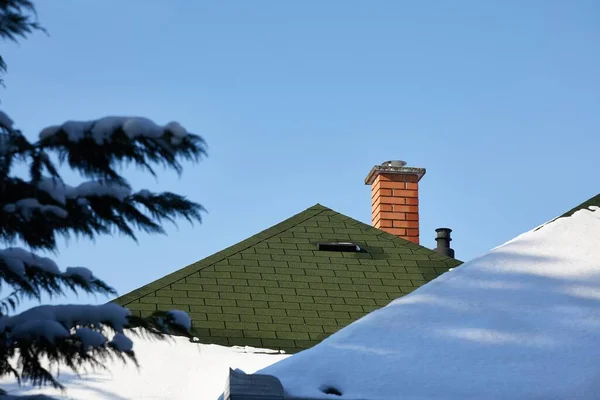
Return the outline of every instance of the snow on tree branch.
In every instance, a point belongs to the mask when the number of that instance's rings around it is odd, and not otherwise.
[[[31,249],[57,250],[56,235],[91,237],[116,231],[135,239],[134,229],[152,233],[165,233],[160,223],[182,217],[191,222],[201,220],[202,206],[174,193],[152,193],[146,190],[134,192],[117,170],[126,163],[141,166],[154,175],[153,166],[158,164],[182,173],[182,161],[198,162],[206,153],[206,144],[200,136],[190,133],[175,121],[162,126],[142,117],[107,117],[92,121],[71,121],[42,130],[37,143],[30,143],[5,112],[0,111],[0,241],[12,247],[0,249],[0,287],[3,298],[0,302],[0,377],[10,374],[38,385],[50,384],[56,387],[62,387],[46,366],[65,366],[76,372],[85,365],[102,369],[104,359],[114,356],[136,362],[132,340],[125,334],[147,334],[162,338],[167,334],[190,336],[191,320],[183,311],[158,311],[146,318],[133,315],[127,309],[115,304],[38,306],[12,316],[20,299],[30,297],[40,300],[41,294],[61,295],[66,288],[92,293],[115,294],[114,290],[84,267],[69,267],[61,271],[54,261],[17,246],[14,242],[22,242]],[[31,0],[0,0],[0,38],[16,41],[37,30],[44,30],[35,19],[35,8]],[[75,186],[64,184],[50,156],[54,153],[58,155],[58,159],[90,180]],[[10,174],[16,162],[27,162],[29,166],[29,180]],[[4,61],[0,56],[0,73],[7,71]],[[16,398],[7,394],[0,389],[0,397],[5,399]],[[45,396],[25,396],[20,398],[50,399]]]
[[[145,190],[135,193],[126,184],[107,181],[88,181],[74,187],[68,185],[58,178],[42,177],[36,182],[29,182],[16,178],[6,180],[0,190],[0,234],[6,241],[22,240],[33,248],[53,249],[56,245],[56,236],[74,234],[92,238],[100,234],[107,234],[115,230],[136,240],[134,228],[149,233],[165,233],[160,224],[161,220],[175,223],[175,218],[182,217],[191,222],[201,222],[201,214],[203,207],[179,195],[168,192],[155,194]]]
[[[127,330],[131,334],[138,335],[144,332],[160,337],[165,333],[186,333],[190,327],[190,320],[186,313],[175,310],[167,312],[156,312],[151,318],[144,320],[133,317],[128,309],[113,303],[101,305],[74,305],[38,306],[11,317],[0,316],[0,351],[11,359],[16,358],[16,364],[25,364],[44,356],[52,363],[64,363],[76,372],[85,363],[101,368],[99,360],[115,355],[124,360],[128,359],[135,362],[132,340],[125,334],[125,329],[141,325],[145,330]],[[36,369],[22,371],[22,379],[31,381],[34,385],[49,383],[58,388],[62,387],[46,369],[38,365]],[[14,367],[7,361],[4,365],[0,362],[0,375],[10,372]]]
[[[39,299],[43,292],[49,295],[59,295],[64,293],[63,288],[65,287],[75,292],[79,290],[90,293],[100,293],[108,295],[116,295],[115,291],[100,279],[96,278],[89,269],[82,267],[68,267],[63,273],[54,261],[46,257],[41,257],[22,248],[15,247],[13,248],[0,249],[0,282],[4,282],[14,289],[14,294],[0,301],[0,315],[5,314],[15,307],[20,298],[25,297]]]
[[[65,288],[93,293],[115,294],[114,290],[83,267],[69,267],[62,272],[54,261],[19,247],[10,247],[0,250],[0,282],[13,289],[0,303],[0,352],[6,356],[0,358],[0,376],[11,373],[36,385],[50,384],[61,387],[52,374],[39,363],[42,358],[54,365],[65,365],[75,371],[84,365],[101,368],[103,359],[112,355],[135,361],[132,340],[125,335],[125,328],[140,327],[145,333],[159,337],[169,334],[190,336],[191,319],[183,311],[157,312],[146,318],[133,316],[125,309],[114,304],[99,306],[40,306],[9,317],[21,298],[40,298],[41,294],[62,295]],[[116,230],[135,239],[134,229],[152,233],[165,233],[160,223],[182,217],[191,222],[201,220],[202,207],[180,195],[168,192],[154,193],[144,189],[134,193],[123,177],[104,174],[101,179],[86,181],[76,186],[70,186],[63,182],[45,152],[51,150],[61,151],[59,145],[30,144],[22,134],[11,126],[10,133],[0,132],[6,151],[0,154],[0,169],[5,172],[0,180],[0,239],[8,243],[19,239],[32,248],[56,249],[56,235],[83,235],[91,238]],[[203,147],[193,148],[199,141],[174,125],[163,127],[160,135],[150,126],[149,135],[137,134],[136,125],[129,121],[124,130],[122,126],[99,142],[84,136],[77,144],[92,141],[85,146],[102,146],[110,148],[81,153],[77,147],[69,149],[69,157],[94,160],[94,154],[108,155],[99,163],[110,168],[131,156],[136,163],[160,161],[161,153],[153,148],[168,149],[171,158],[163,163],[168,166],[179,165],[176,157],[187,152],[195,158],[204,151]],[[13,161],[29,158],[31,181],[8,176]],[[65,133],[62,127],[51,136],[59,137]],[[18,356],[16,367],[7,361]],[[119,321],[112,319],[116,314],[121,316]],[[43,169],[51,175],[44,177]]]
[[[45,215],[51,214],[60,218],[67,218],[68,214],[63,208],[52,205],[46,205],[40,204],[38,200],[33,198],[26,198],[17,201],[14,203],[10,203],[3,206],[2,210],[6,213],[13,213],[18,212],[25,220],[29,220],[35,212],[39,212]]]
[[[61,125],[48,127],[41,131],[39,145],[41,149],[57,151],[61,162],[67,161],[69,166],[88,177],[119,181],[120,176],[114,168],[116,164],[124,162],[131,163],[144,168],[155,176],[152,164],[160,164],[182,173],[182,166],[180,160],[198,161],[206,152],[206,145],[202,138],[186,131],[178,122],[171,122],[163,126],[158,125],[148,119],[139,117],[105,117],[94,121],[69,121]]]

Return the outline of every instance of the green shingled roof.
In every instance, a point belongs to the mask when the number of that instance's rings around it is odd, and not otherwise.
[[[192,319],[193,332],[202,342],[226,345],[245,345],[278,349],[294,352],[311,347],[331,334],[364,315],[415,289],[461,262],[377,229],[318,204],[233,246],[166,276],[118,298],[113,301],[127,307],[136,315],[145,316],[156,310],[180,309],[188,312]],[[347,241],[359,245],[364,252],[318,251],[317,243]]]

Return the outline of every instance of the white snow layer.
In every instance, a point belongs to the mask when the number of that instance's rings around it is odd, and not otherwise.
[[[54,395],[57,399],[98,400],[146,399],[177,400],[216,400],[223,391],[230,368],[239,368],[250,373],[287,357],[272,350],[238,347],[228,347],[191,343],[188,339],[176,337],[166,341],[160,341],[141,338],[130,335],[133,339],[134,350],[140,364],[139,370],[131,363],[124,364],[117,360],[106,362],[107,370],[83,373],[80,378],[65,368],[61,368],[59,379],[68,389],[64,394],[49,387],[40,389],[24,386],[20,388],[11,377],[0,378],[0,387],[13,395],[24,395],[39,394]]]
[[[47,205],[41,204],[36,198],[25,198],[14,203],[10,203],[3,206],[3,211],[7,213],[13,213],[18,211],[23,217],[26,220],[30,219],[33,214],[36,210],[44,214],[51,214],[60,218],[68,218],[68,212],[62,208],[52,205]]]
[[[113,197],[122,201],[131,194],[131,189],[126,186],[110,182],[94,181],[87,181],[82,183],[76,187],[69,186],[58,179],[46,177],[40,180],[37,185],[38,189],[47,193],[55,200],[59,203],[65,205],[67,198],[87,197],[100,196],[108,196]],[[81,205],[87,205],[85,203]]]
[[[489,399],[598,399],[600,395],[600,221],[600,211],[595,208],[577,212],[569,218],[560,218],[536,231],[530,231],[478,258],[466,263],[407,295],[349,325],[316,346],[258,372],[279,377],[288,395],[316,399]],[[342,396],[327,395],[322,392],[331,387],[337,389]]]
[[[191,328],[191,320],[189,316],[186,312],[179,310],[172,310],[168,312],[168,313],[175,323],[183,327],[189,331]]]
[[[69,140],[73,142],[77,142],[83,139],[89,134],[95,140],[97,144],[103,144],[109,141],[112,135],[116,130],[121,129],[130,138],[142,137],[157,138],[161,137],[168,132],[172,135],[171,143],[175,144],[179,143],[188,133],[178,122],[171,122],[164,126],[157,125],[152,121],[148,119],[140,117],[106,117],[92,121],[68,121],[59,126],[53,126],[43,129],[39,136],[41,140],[55,135],[60,132],[65,132]]]
[[[87,268],[83,267],[67,267],[65,272],[62,274],[65,276],[71,277],[76,276],[83,280],[87,282],[92,282],[96,279],[92,271]]]
[[[30,321],[56,322],[63,326],[70,327],[77,325],[90,325],[109,324],[118,332],[123,332],[123,328],[127,324],[130,313],[128,309],[113,303],[108,303],[100,305],[43,305],[32,308],[10,317],[3,317],[3,325],[13,329],[25,325]]]
[[[127,352],[132,350],[133,348],[133,341],[122,333],[119,333],[115,334],[111,342],[119,351],[123,352]]]
[[[75,334],[81,341],[85,349],[87,349],[102,346],[107,340],[105,336],[100,332],[87,327],[84,327],[76,329]]]
[[[83,267],[67,267],[63,273],[54,261],[46,257],[39,256],[29,251],[19,247],[10,247],[12,248],[0,249],[0,258],[4,263],[12,272],[22,276],[25,274],[27,266],[37,269],[56,276],[61,275],[65,277],[69,277],[78,276],[79,278],[88,282],[93,282],[96,278],[90,269]]]
[[[112,197],[120,201],[124,201],[126,197],[130,196],[132,192],[129,187],[111,182],[95,181],[86,181],[75,187],[64,184],[60,179],[44,177],[37,184],[38,189],[47,193],[57,202],[62,205],[66,205],[66,200],[77,198],[77,202],[80,206],[85,207],[90,204],[87,198],[97,196],[105,196]],[[6,213],[12,213],[19,212],[24,219],[28,220],[32,217],[34,212],[38,211],[46,215],[50,214],[60,218],[68,218],[68,212],[59,206],[42,204],[35,198],[25,198],[12,203],[7,204],[2,207],[2,211]]]
[[[175,338],[173,343],[134,338],[134,347],[142,369],[110,361],[106,372],[86,373],[80,378],[63,370],[60,379],[69,389],[61,399],[136,399],[149,398],[171,400],[216,399],[224,389],[229,367],[245,371],[272,374],[280,378],[288,395],[316,399],[367,399],[372,400],[415,399],[597,399],[600,391],[600,289],[600,211],[596,208],[577,212],[569,218],[560,218],[536,231],[530,231],[434,280],[428,284],[355,322],[314,347],[288,358],[284,355],[242,353],[237,349],[191,343],[184,338]],[[0,384],[12,394],[57,393],[51,388],[36,390],[25,387],[20,389],[8,376]],[[323,394],[327,388],[336,388],[342,396]]]
[[[50,274],[58,275],[62,273],[54,261],[46,257],[37,256],[37,255],[22,248],[16,247],[11,247],[13,248],[0,249],[0,257],[11,271],[19,275],[24,275],[26,271],[26,265],[46,272]]]

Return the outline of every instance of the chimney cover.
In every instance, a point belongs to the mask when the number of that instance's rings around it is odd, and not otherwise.
[[[413,175],[417,177],[415,183],[420,181],[420,180],[426,172],[426,168],[407,167],[407,162],[400,160],[392,160],[383,162],[379,165],[374,166],[366,177],[365,182],[366,185],[372,185],[375,181],[378,176],[382,174],[403,175]]]
[[[405,161],[399,160],[394,160],[390,161],[386,161],[382,163],[383,166],[387,166],[400,168],[405,166],[407,164]]]

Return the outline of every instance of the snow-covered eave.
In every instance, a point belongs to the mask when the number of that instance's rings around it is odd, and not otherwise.
[[[279,379],[272,375],[256,374],[246,374],[240,370],[234,370],[230,368],[225,390],[223,396],[223,400],[239,400],[251,398],[259,398],[265,400],[285,400],[283,387]]]
[[[600,194],[597,195],[589,199],[583,203],[564,213],[536,227],[531,231],[536,231],[540,229],[549,224],[554,222],[560,218],[564,218],[572,216],[576,212],[580,210],[593,210],[600,205]]]
[[[313,398],[290,396],[286,395],[281,381],[276,376],[265,374],[245,374],[243,371],[237,370],[230,369],[224,393],[220,400],[243,400],[251,398],[255,398],[263,400],[316,400]],[[369,400],[362,398],[357,398],[343,397],[347,400]]]

